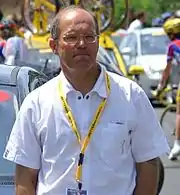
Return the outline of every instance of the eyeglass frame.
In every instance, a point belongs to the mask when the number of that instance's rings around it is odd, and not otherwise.
[[[69,44],[75,45],[80,41],[80,37],[83,37],[83,39],[87,44],[91,44],[96,42],[100,35],[96,34],[93,34],[94,38],[95,39],[91,42],[87,41],[85,37],[87,36],[91,36],[89,35],[84,35],[80,34],[78,37],[78,39],[74,42],[69,42],[64,39],[68,36],[64,35],[63,37],[63,41],[64,41]]]

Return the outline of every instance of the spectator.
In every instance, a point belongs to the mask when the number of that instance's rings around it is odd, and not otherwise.
[[[144,24],[146,21],[146,13],[141,11],[142,12],[138,12],[136,16],[136,18],[133,22],[132,20],[132,23],[129,25],[128,32],[131,32],[137,29],[142,29]]]

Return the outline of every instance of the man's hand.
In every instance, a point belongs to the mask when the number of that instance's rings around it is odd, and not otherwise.
[[[136,178],[136,187],[134,193],[134,195],[156,195],[157,193],[158,186],[159,180],[159,167],[160,159],[158,158],[156,158],[145,162],[139,163],[136,164],[137,177]]]
[[[38,170],[33,169],[19,165],[16,165],[16,174],[15,178],[16,186],[16,195],[36,195],[36,189],[38,174]]]
[[[156,97],[159,97],[161,94],[164,88],[164,86],[163,86],[160,84],[159,84],[156,91]]]

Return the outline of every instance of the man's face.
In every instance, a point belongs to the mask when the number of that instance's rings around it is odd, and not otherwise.
[[[96,57],[98,49],[99,44],[94,21],[92,17],[89,13],[85,11],[80,9],[77,9],[73,11],[66,11],[62,16],[60,20],[61,27],[60,31],[60,35],[58,40],[58,44],[57,51],[60,57],[61,62],[62,66],[66,66],[67,68],[78,69],[88,69],[94,65],[96,64]]]

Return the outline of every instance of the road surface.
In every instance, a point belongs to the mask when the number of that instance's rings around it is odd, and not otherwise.
[[[163,163],[165,167],[165,179],[163,188],[160,194],[161,195],[180,195],[180,157],[178,161],[172,161],[168,160],[167,156],[163,156],[165,157],[162,157]],[[159,118],[163,110],[163,108],[155,108],[156,112],[158,116]],[[168,138],[172,139],[173,138],[168,132],[164,132],[169,135]],[[167,118],[167,123],[171,123],[171,122],[170,116],[168,120]],[[172,137],[169,137],[170,135]]]

